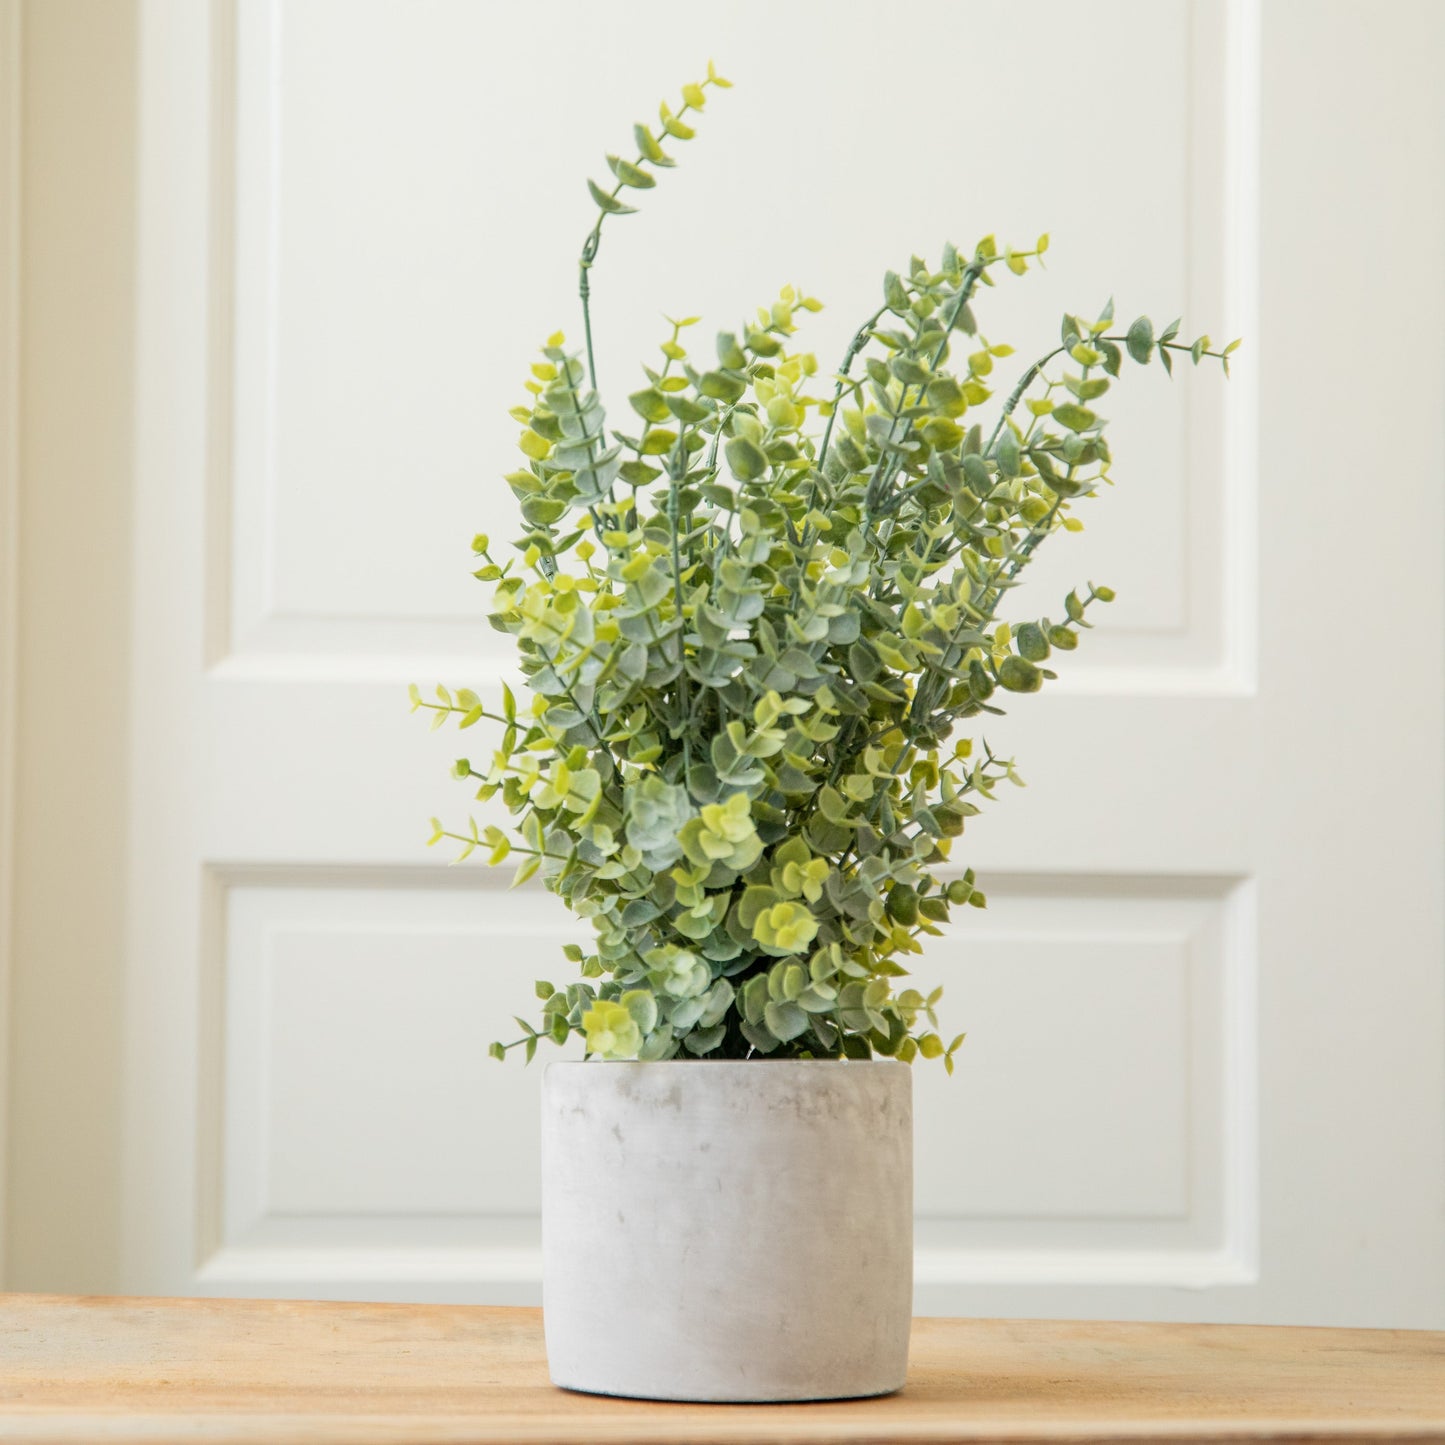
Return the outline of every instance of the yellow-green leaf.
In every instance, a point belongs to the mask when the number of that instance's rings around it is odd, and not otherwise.
[[[605,191],[589,178],[587,184],[592,198],[602,211],[609,214],[625,214],[634,213],[636,209],[622,203],[609,193]]]

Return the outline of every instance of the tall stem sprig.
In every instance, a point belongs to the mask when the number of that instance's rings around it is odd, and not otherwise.
[[[616,181],[609,191],[589,179],[588,187],[599,212],[585,239],[579,258],[579,289],[589,376],[593,389],[598,389],[590,306],[591,291],[589,274],[599,251],[603,226],[609,216],[635,213],[636,208],[621,202],[620,197],[624,189],[646,190],[655,187],[656,178],[647,167],[666,168],[674,164],[648,126],[640,122],[633,128],[638,150],[636,158],[630,162],[613,155],[606,157]],[[716,73],[713,63],[709,62],[707,75],[701,82],[684,86],[682,104],[675,115],[664,101],[659,106],[660,129],[664,135],[679,141],[691,139],[696,132],[682,119],[691,112],[701,112],[705,105],[705,90],[710,87],[728,89],[732,83]]]

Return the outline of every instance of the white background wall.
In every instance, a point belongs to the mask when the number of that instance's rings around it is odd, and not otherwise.
[[[10,665],[13,848],[4,1283],[18,1288],[535,1299],[536,1075],[483,1057],[574,928],[553,901],[444,864],[420,847],[427,814],[461,815],[466,795],[445,778],[457,739],[428,736],[404,711],[408,680],[495,687],[509,660],[467,569],[471,533],[510,534],[511,405],[535,345],[575,319],[575,253],[590,220],[582,179],[711,54],[733,79],[640,214],[611,224],[594,280],[603,389],[620,401],[672,315],[703,313],[700,339],[793,280],[829,303],[809,333],[826,368],[873,301],[882,269],[952,239],[1053,237],[1048,272],[1005,282],[977,307],[989,339],[1046,349],[1061,311],[1102,305],[1247,339],[1228,390],[1214,374],[1130,377],[1111,407],[1118,487],[1038,568],[1038,611],[1086,575],[1121,593],[1051,696],[1030,700],[989,736],[1018,755],[1031,786],[979,820],[967,851],[994,903],[950,932],[922,966],[970,1037],[956,1080],[918,1072],[921,1310],[1445,1325],[1445,991],[1442,987],[1441,364],[1444,120],[1431,69],[1445,17],[1435,5],[1272,4],[914,5],[906,24],[864,4],[548,6],[440,3],[1,4],[18,156],[21,305],[3,318],[19,357],[17,647]]]

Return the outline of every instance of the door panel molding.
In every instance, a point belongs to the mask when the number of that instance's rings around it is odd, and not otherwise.
[[[1150,39],[1118,42],[1148,72],[1150,41],[1174,86],[1178,45],[1197,32],[1202,78],[1187,162],[1214,212],[1195,212],[1190,233],[1215,238],[1189,309],[1213,286],[1228,333],[1248,334],[1235,379],[1215,415],[1203,488],[1217,515],[1219,584],[1159,593],[1230,601],[1196,630],[1125,634],[1084,677],[989,728],[1034,786],[984,818],[967,851],[1000,901],[1059,908],[1068,940],[1100,949],[1119,1017],[1081,1017],[1168,1095],[1152,1115],[1129,1099],[1112,1159],[1161,1139],[1197,1039],[1217,1050],[1190,1080],[1184,1157],[1148,1158],[1068,1214],[1037,1208],[920,1221],[919,1302],[926,1311],[1437,1324],[1445,1261],[1430,1221],[1441,1205],[1438,970],[1438,902],[1440,693],[1417,657],[1439,605],[1437,489],[1423,489],[1434,433],[1400,426],[1389,441],[1419,526],[1393,531],[1372,551],[1355,491],[1374,477],[1381,443],[1326,411],[1284,345],[1323,358],[1341,331],[1318,283],[1359,239],[1354,206],[1370,204],[1383,229],[1440,248],[1440,205],[1397,180],[1411,165],[1391,136],[1399,117],[1431,158],[1423,84],[1432,11],[1405,3],[1391,35],[1344,3],[1323,2],[1308,33],[1256,0],[1134,7]],[[277,591],[271,615],[232,623],[233,487],[256,488],[233,464],[264,433],[265,400],[235,409],[244,370],[265,381],[267,353],[232,324],[265,316],[235,289],[247,216],[233,212],[247,91],[235,27],[265,23],[275,9],[142,0],[145,80],[135,684],[126,1107],[125,1284],[151,1290],[524,1300],[536,1297],[535,1212],[506,1180],[474,1209],[466,1169],[430,1157],[411,1183],[370,1176],[362,1136],[328,1136],[378,1104],[363,1051],[412,1010],[398,1059],[426,1059],[428,1033],[380,951],[442,935],[427,987],[448,996],[463,953],[507,932],[536,901],[424,852],[424,817],[466,808],[446,766],[476,735],[428,734],[407,716],[403,683],[433,678],[487,688],[488,655],[462,637],[465,600],[376,625],[410,584],[387,578],[375,590]],[[1428,396],[1442,394],[1428,322],[1445,315],[1437,280],[1379,263],[1349,276]],[[977,971],[960,968],[946,1006],[989,969],[1049,975],[1048,948],[1015,924],[1002,942],[983,915]],[[337,1004],[335,1037],[318,1036],[319,1078],[307,1075],[304,1026],[325,1016],[333,974],[353,966],[367,987]],[[363,60],[389,75],[384,11],[350,4]],[[1391,414],[1393,378],[1362,366],[1352,380],[1370,417]],[[511,1107],[489,1137],[519,1171],[530,1113]],[[269,979],[289,991],[279,1013],[261,998],[264,927],[281,925]],[[1393,682],[1389,697],[1345,684],[1344,660],[1367,659]],[[1359,587],[1409,625],[1380,626],[1337,598]],[[1348,77],[1373,104],[1339,110],[1319,77]],[[1172,94],[1156,122],[1172,158],[1183,134]],[[1379,778],[1375,724],[1410,782]],[[484,1148],[460,1113],[440,1148]],[[463,8],[426,15],[472,47]],[[1194,902],[1214,940],[1190,952]],[[408,105],[424,110],[432,92],[409,71]],[[359,167],[372,153],[347,138],[336,154]],[[488,910],[480,930],[457,910],[475,898]],[[292,36],[321,12],[287,7]],[[1169,210],[1158,242],[1175,248],[1180,225]],[[492,982],[510,1007],[527,1006],[500,974]],[[397,1116],[381,1110],[376,1137],[396,1137]],[[412,1108],[438,1081],[410,1078]],[[479,983],[459,981],[454,995],[471,1008]],[[351,1069],[354,1095],[324,1074]],[[1157,194],[1181,205],[1174,174]],[[1041,1],[1057,26],[1073,12]]]
[[[505,641],[484,624],[481,605],[432,602],[404,615],[351,599],[347,588],[300,586],[297,557],[325,551],[317,517],[287,507],[287,483],[305,490],[322,443],[304,428],[334,431],[341,421],[322,410],[306,425],[286,415],[286,330],[311,334],[288,314],[309,298],[287,275],[288,166],[287,117],[305,82],[289,72],[289,32],[301,23],[276,0],[241,7],[215,0],[230,74],[218,88],[215,121],[219,138],[215,226],[227,238],[214,283],[235,323],[226,354],[216,353],[216,394],[229,409],[223,483],[213,490],[216,563],[208,588],[210,664],[257,680],[292,676],[298,665],[341,682],[406,678],[414,657],[434,658],[441,672],[485,685],[511,668]],[[1179,493],[1173,534],[1160,544],[1178,550],[1179,567],[1156,585],[1180,591],[1140,618],[1102,629],[1053,688],[1058,694],[1247,696],[1252,690],[1257,616],[1254,527],[1258,506],[1253,425],[1258,369],[1243,367],[1232,385],[1180,386],[1179,460],[1165,479]],[[1179,109],[1185,205],[1178,226],[1187,257],[1184,304],[1192,321],[1251,335],[1259,264],[1257,209],[1259,110],[1256,100],[1259,0],[1188,0],[1180,9],[1185,56],[1178,93],[1147,103]],[[484,464],[480,475],[505,510],[492,514],[485,499],[475,509],[475,522],[491,531],[508,525],[512,502]],[[1042,558],[1020,596],[1044,605],[1056,602],[1050,561]],[[501,395],[512,382],[486,373],[483,380]],[[372,478],[361,494],[386,485]]]
[[[209,868],[199,1097],[207,1102],[203,1135],[218,1142],[200,1155],[197,1287],[382,1292],[541,1289],[534,1118],[541,1066],[497,1068],[480,1045],[510,1024],[509,1011],[561,941],[585,931],[537,887],[510,894],[494,873],[296,866]],[[1005,1058],[983,1058],[952,1079],[920,1067],[917,1083],[920,1198],[916,1279],[922,1301],[958,1286],[1208,1287],[1250,1283],[1258,1277],[1256,978],[1253,883],[1238,877],[1098,874],[990,875],[991,910],[940,939],[930,955],[947,978],[958,1022],[974,1021]],[[1077,972],[1092,990],[1149,989],[1153,1062],[1092,1027],[1067,1058]],[[1060,1212],[1052,1179],[1016,1180],[1034,1149],[1057,1156],[1059,1127],[1079,1138],[1080,1164],[1066,1174],[1076,1192],[1102,1164],[1117,1174],[1093,1204]],[[1044,1129],[1034,1145],[999,1139],[991,1110],[969,1112],[987,1078],[989,1095],[1013,1099],[1013,1132]],[[1184,1195],[1172,1204],[1148,1164],[1177,1142]],[[1073,1080],[1070,1097],[1029,1089],[1044,1052]],[[504,1178],[489,1171],[485,1156],[506,1160]],[[1015,1038],[1009,1022],[1023,1013],[1028,1027]],[[940,1157],[953,1149],[962,1172]]]

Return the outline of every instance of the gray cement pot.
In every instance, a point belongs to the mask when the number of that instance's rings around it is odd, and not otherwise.
[[[587,1392],[675,1400],[746,1402],[845,1398],[889,1393],[904,1384],[911,1311],[912,1257],[912,1100],[910,1067],[890,1061],[705,1061],[553,1063],[545,1073],[542,1125],[544,1316],[550,1375],[556,1385]]]

